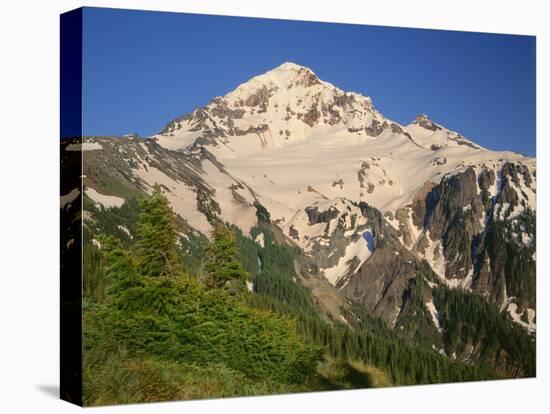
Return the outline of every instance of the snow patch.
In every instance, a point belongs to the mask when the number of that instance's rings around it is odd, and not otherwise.
[[[130,239],[133,239],[133,237],[129,230],[124,226],[119,224],[117,227],[118,229],[122,231],[130,237]]]
[[[351,242],[346,248],[344,255],[340,258],[338,262],[334,267],[324,269],[320,269],[324,272],[325,277],[330,283],[334,285],[345,275],[350,271],[351,262],[354,258],[358,258],[359,264],[354,270],[355,273],[360,267],[370,256],[372,252],[369,248],[367,241],[363,238],[360,238],[354,242]]]
[[[262,248],[265,247],[264,237],[264,233],[262,232],[258,234],[255,239],[255,242],[259,244]]]
[[[441,334],[442,330],[442,329],[440,325],[440,318],[439,313],[436,308],[432,298],[430,301],[425,303],[426,307],[428,310],[430,314],[435,327]]]
[[[125,200],[121,197],[105,195],[100,193],[91,187],[87,187],[85,190],[85,194],[92,200],[96,203],[106,208],[120,207],[124,204]]]
[[[76,143],[67,145],[65,149],[67,151],[85,151],[98,150],[102,150],[103,148],[101,144],[96,142],[85,142],[81,144],[80,143]]]
[[[536,313],[533,309],[529,308],[525,309],[522,313],[517,313],[518,306],[515,302],[511,302],[507,305],[506,309],[511,318],[513,322],[525,328],[530,333],[536,332],[536,325],[534,321]],[[522,319],[525,312],[527,317],[527,323]]]

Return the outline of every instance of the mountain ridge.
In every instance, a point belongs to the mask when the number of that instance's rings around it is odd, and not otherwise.
[[[325,110],[331,110],[331,104],[345,101],[349,104],[355,100],[359,102],[351,110],[355,112],[365,111],[372,114],[374,123],[365,122],[360,127],[350,119],[345,120],[346,126],[352,131],[358,132],[364,128],[366,133],[375,136],[385,127],[390,126],[396,130],[401,129],[407,131],[416,125],[433,131],[442,130],[451,135],[453,139],[463,144],[481,148],[479,145],[457,133],[449,130],[431,120],[426,114],[420,114],[409,125],[403,125],[384,117],[375,108],[370,97],[351,91],[344,91],[330,83],[320,79],[311,69],[291,62],[285,62],[277,67],[259,75],[253,77],[225,95],[216,97],[204,107],[183,115],[168,123],[166,127],[151,137],[160,141],[162,145],[172,149],[183,149],[193,143],[192,137],[189,141],[181,137],[181,143],[177,143],[177,139],[168,140],[167,136],[183,135],[189,137],[188,131],[197,132],[197,127],[185,129],[182,121],[188,121],[193,119],[204,120],[209,112],[213,115],[222,114],[235,119],[240,119],[251,114],[245,110],[249,108],[259,107],[257,115],[262,112],[267,112],[266,103],[274,95],[282,95],[284,103],[279,102],[276,98],[275,110],[280,105],[287,104],[287,111],[298,112],[296,107],[289,107],[297,102],[290,102],[286,92],[291,89],[294,96],[299,92],[298,102],[305,100],[303,94],[299,87],[303,86],[306,90],[316,86],[320,93],[322,102],[325,106]],[[303,122],[312,127],[317,120],[318,115],[304,116]],[[265,128],[265,123],[256,125],[255,133]],[[229,135],[235,134],[242,134],[243,130],[229,131]],[[334,117],[327,122],[331,125],[339,119]],[[291,131],[284,129],[286,140]],[[336,102],[329,102],[336,95]],[[370,119],[359,119],[359,121],[369,121]],[[299,117],[308,113],[299,113]],[[310,99],[307,105],[313,104]],[[286,119],[289,114],[283,113]],[[249,129],[255,126],[248,125]],[[308,97],[310,92],[305,92]],[[324,119],[325,125],[328,119]],[[303,127],[300,132],[304,132]]]

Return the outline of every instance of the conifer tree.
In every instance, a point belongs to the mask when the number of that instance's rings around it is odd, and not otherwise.
[[[179,268],[178,264],[176,243],[177,241],[177,234],[173,212],[166,197],[162,194],[160,186],[156,184],[152,195],[141,202],[141,212],[139,216],[138,229],[138,234],[139,238],[136,244],[136,255],[138,259],[139,270],[142,275],[155,277],[160,276],[173,276],[178,273]]]
[[[117,307],[126,308],[124,295],[128,289],[142,286],[142,281],[138,274],[136,273],[134,263],[130,254],[122,245],[120,241],[112,236],[102,236],[100,239],[102,248],[101,253],[103,260],[103,271],[109,281],[110,285],[108,290],[113,302]]]
[[[236,237],[233,231],[226,225],[222,223],[218,223],[214,227],[211,233],[211,242],[206,250],[206,260],[205,267],[209,275],[211,285],[215,287],[225,287],[227,283],[235,280],[243,282],[247,280],[248,274],[237,259],[238,251],[236,245]]]

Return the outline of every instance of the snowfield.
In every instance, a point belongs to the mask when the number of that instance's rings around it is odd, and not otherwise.
[[[105,208],[117,207],[121,207],[125,201],[123,198],[115,196],[105,195],[100,193],[91,187],[87,187],[85,190],[85,193],[91,200]]]

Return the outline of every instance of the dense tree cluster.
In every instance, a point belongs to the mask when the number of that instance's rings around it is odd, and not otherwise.
[[[512,323],[493,306],[488,303],[483,297],[462,290],[439,287],[434,290],[434,298],[443,330],[445,348],[448,355],[456,354],[467,356],[473,355],[485,364],[494,366],[503,373],[514,376],[534,376],[536,372],[535,358],[536,348],[534,338],[530,337],[518,326]]]

